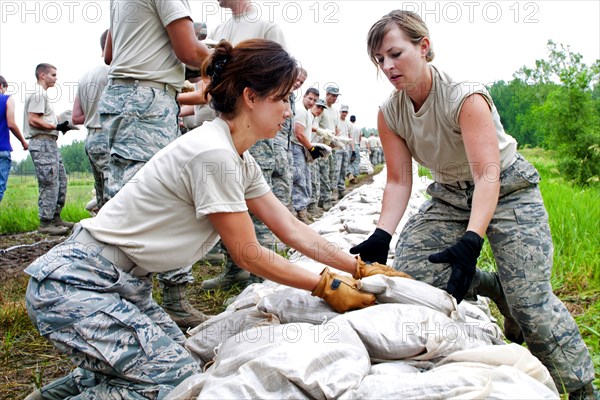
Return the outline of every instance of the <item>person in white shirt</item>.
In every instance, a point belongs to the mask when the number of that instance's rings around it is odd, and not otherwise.
[[[241,42],[234,48],[227,42],[221,42],[201,69],[203,74],[212,77],[206,92],[211,96],[210,104],[221,116],[185,134],[158,152],[99,212],[96,218],[82,220],[68,239],[31,264],[25,271],[31,276],[26,295],[27,308],[31,319],[42,335],[73,360],[78,367],[70,376],[80,378],[74,386],[69,378],[60,381],[63,397],[136,399],[141,398],[161,398],[191,375],[202,373],[202,368],[184,347],[185,337],[176,325],[152,298],[152,273],[178,269],[203,257],[221,238],[236,263],[255,274],[279,283],[310,291],[327,302],[339,312],[367,307],[375,303],[375,296],[358,290],[359,278],[379,273],[403,276],[385,265],[368,265],[341,251],[293,215],[272,193],[257,163],[247,150],[257,141],[273,137],[291,112],[287,99],[298,74],[297,62],[274,41],[255,39]],[[319,262],[353,274],[354,278],[341,276],[326,268],[318,275],[290,262],[258,242],[250,212],[259,217],[285,243]],[[38,398],[53,398],[42,390]]]

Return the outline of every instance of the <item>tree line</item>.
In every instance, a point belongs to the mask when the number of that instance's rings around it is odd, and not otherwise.
[[[585,65],[580,54],[575,53],[567,46],[549,41],[547,45],[548,51],[547,59],[537,60],[534,67],[523,67],[513,75],[513,79],[509,82],[497,81],[488,88],[500,115],[502,123],[506,131],[518,141],[520,147],[539,147],[555,150],[560,170],[566,178],[580,184],[598,184],[600,178],[600,60],[596,60],[591,66]],[[83,141],[76,141],[71,144],[61,147],[60,152],[67,172],[91,172]],[[13,163],[13,172],[17,174],[35,174],[30,155],[20,163]],[[371,128],[363,130],[367,135],[377,131]]]

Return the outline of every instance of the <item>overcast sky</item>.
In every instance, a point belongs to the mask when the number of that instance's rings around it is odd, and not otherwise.
[[[257,2],[263,18],[271,19],[282,27],[291,52],[308,71],[309,75],[302,91],[313,85],[321,90],[329,84],[336,84],[342,93],[337,104],[347,104],[361,126],[375,127],[377,108],[393,88],[384,78],[378,76],[366,53],[366,35],[373,23],[393,9],[403,8],[419,13],[428,25],[436,56],[433,64],[449,73],[457,79],[492,83],[498,80],[509,80],[522,65],[533,66],[536,59],[545,58],[548,39],[567,45],[582,55],[588,65],[600,57],[600,0],[578,1],[368,1],[364,0],[310,1],[265,1]],[[101,62],[99,37],[109,23],[109,1],[22,1],[0,0],[0,72],[10,84],[9,93],[15,95],[17,123],[22,126],[24,96],[32,91],[35,81],[34,70],[37,63],[46,62],[58,66],[58,86],[49,91],[57,115],[67,109],[71,109],[77,80],[87,70]],[[228,18],[230,14],[220,9],[216,1],[189,0],[194,20],[207,22],[209,31]],[[59,139],[59,145],[68,143],[74,139],[83,140],[86,134],[84,129],[79,132],[72,131]],[[13,138],[13,160],[21,160],[27,155]]]

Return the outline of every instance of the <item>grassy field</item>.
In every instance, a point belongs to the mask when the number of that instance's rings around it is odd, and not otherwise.
[[[600,197],[600,186],[585,188],[575,187],[562,179],[554,161],[553,154],[539,149],[529,149],[521,151],[539,170],[543,179],[540,185],[549,214],[555,249],[552,283],[556,293],[565,302],[577,321],[594,360],[596,376],[600,375],[600,284]],[[21,398],[36,386],[43,385],[71,370],[71,363],[52,348],[37,332],[30,323],[25,310],[24,296],[27,279],[23,273],[11,280],[0,282],[0,399],[10,399]],[[4,199],[0,204],[0,234],[24,232],[37,229],[37,185],[34,178],[12,176]],[[70,176],[67,203],[62,215],[65,220],[76,221],[89,216],[83,207],[92,198],[92,179],[88,176]],[[223,301],[238,292],[236,290],[207,294],[193,287],[190,293],[192,303],[204,312],[214,315],[223,309]],[[193,272],[197,283],[218,273],[220,266],[196,264]],[[494,268],[491,252],[487,246],[479,263],[486,268]],[[156,299],[160,301],[160,293],[157,289]]]
[[[35,230],[40,226],[37,211],[38,190],[37,181],[33,175],[21,176],[10,175],[6,191],[3,199],[0,203],[0,234],[27,232]],[[61,215],[64,220],[75,222],[91,216],[85,209],[85,205],[93,198],[93,176],[84,174],[70,174],[68,178],[67,199]]]

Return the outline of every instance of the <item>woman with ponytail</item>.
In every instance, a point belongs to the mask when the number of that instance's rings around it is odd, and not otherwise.
[[[396,272],[384,266],[368,266],[340,250],[293,216],[271,192],[257,164],[247,150],[258,140],[274,137],[291,110],[287,99],[298,74],[298,64],[281,46],[272,41],[257,39],[239,43],[235,48],[222,41],[203,65],[202,71],[211,81],[206,90],[207,99],[220,116],[179,138],[157,153],[94,218],[81,221],[68,239],[34,262],[26,271],[31,277],[26,297],[30,317],[42,334],[79,367],[68,376],[41,389],[44,399],[57,392],[64,397],[82,394],[81,398],[161,398],[186,378],[201,371],[200,364],[184,349],[184,335],[152,298],[152,273],[165,272],[165,266],[175,270],[200,260],[221,238],[236,264],[259,276],[287,285],[307,290],[327,301],[338,313],[374,304],[373,295],[359,291],[356,279],[372,274]],[[327,268],[319,275],[299,267],[258,243],[249,211],[260,218],[283,242],[322,263],[350,273],[354,278],[337,275]]]

